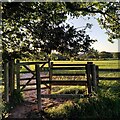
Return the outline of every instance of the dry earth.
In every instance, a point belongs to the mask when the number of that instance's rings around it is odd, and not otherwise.
[[[27,118],[27,116],[26,116],[29,112],[38,111],[37,101],[36,96],[36,92],[37,91],[34,90],[30,91],[24,92],[24,99],[25,101],[19,105],[14,108],[10,113],[9,116],[9,118]],[[42,109],[47,109],[54,106],[58,106],[58,105],[63,103],[65,100],[61,99],[57,99],[53,100],[54,99],[48,99],[44,98],[43,100],[42,98]],[[45,93],[45,89],[44,91],[41,92],[44,93]]]
[[[36,111],[38,110],[37,101],[37,92],[36,90],[32,90],[30,91],[25,91],[23,92],[24,102],[19,105],[18,105],[12,110],[11,111],[9,114],[9,118],[27,118],[27,116],[26,116],[29,112]],[[60,99],[56,99],[52,100],[54,99],[49,99],[43,98],[42,101],[42,109],[46,109],[50,107],[56,106],[64,102],[66,100]],[[22,77],[26,78],[31,77],[31,74],[24,74]],[[46,90],[42,90],[41,92],[42,94],[46,94]]]

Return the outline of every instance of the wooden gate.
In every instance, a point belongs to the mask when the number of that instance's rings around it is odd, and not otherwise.
[[[79,97],[82,95],[71,95],[67,94],[59,95],[51,94],[51,90],[52,86],[60,85],[65,86],[65,85],[70,86],[78,85],[83,86],[87,86],[88,88],[88,93],[89,95],[92,91],[92,90],[96,91],[97,87],[98,75],[98,67],[91,62],[89,62],[86,64],[73,64],[75,63],[69,64],[56,64],[52,62],[48,61],[34,62],[21,62],[18,60],[17,59],[16,63],[10,65],[12,65],[11,68],[6,62],[4,70],[6,71],[4,72],[5,86],[6,99],[9,101],[9,91],[13,92],[11,91],[14,89],[16,89],[20,91],[33,90],[37,90],[38,108],[41,109],[41,98],[54,98],[58,97],[67,98]],[[55,81],[54,76],[83,76],[87,79],[81,80],[70,80],[72,79],[67,80],[65,79],[61,81],[62,80],[56,80]],[[84,73],[78,72],[80,73],[76,73],[72,72],[71,74],[62,72],[64,70],[70,70],[74,71],[81,70],[79,71],[84,70]],[[41,89],[49,89],[48,94],[41,94]],[[12,75],[9,76],[9,73],[8,68],[10,67],[11,72],[10,74]],[[55,71],[61,71],[60,73],[57,72],[57,74]],[[14,75],[16,79],[15,80],[17,81],[14,81]],[[9,77],[12,78],[10,80]],[[10,85],[9,87],[9,83],[11,83]],[[28,74],[30,75],[27,75]]]
[[[18,60],[17,59],[16,66],[16,78],[17,88],[19,91],[23,91],[36,90],[36,78],[37,80],[36,76],[37,72],[36,71],[36,65],[39,65],[40,67],[39,73],[40,71],[41,73],[40,78],[43,79],[49,79],[49,69],[46,70],[45,68],[44,70],[44,66],[47,66],[49,68],[49,63],[50,63],[49,61],[33,62],[21,62]],[[46,87],[50,87],[48,86],[46,85]]]
[[[97,89],[97,82],[98,78],[97,80],[98,74],[98,67],[93,64],[92,62],[88,62],[87,64],[53,64],[53,62],[50,63],[49,74],[49,80],[47,80],[43,81],[40,76],[41,71],[40,73],[41,68],[37,63],[36,66],[36,72],[37,94],[38,104],[38,108],[39,110],[43,109],[41,107],[41,98],[70,98],[68,99],[73,98],[79,98],[84,95],[78,94],[51,94],[51,87],[54,86],[60,86],[60,85],[64,86],[68,85],[66,86],[73,86],[77,85],[82,86],[87,86],[88,88],[88,96],[92,91],[96,91]],[[70,80],[72,79],[67,80],[63,79],[65,80],[59,80],[53,79],[53,76],[85,76],[83,77],[87,79],[81,80]],[[48,87],[49,89],[49,94],[41,94],[42,84],[46,84],[47,85],[48,83],[49,87]],[[63,70],[84,70],[84,73],[79,72],[78,74],[70,73],[72,74],[63,73]],[[62,69],[62,72],[56,74],[55,72],[54,74],[54,70],[57,71],[61,71]]]

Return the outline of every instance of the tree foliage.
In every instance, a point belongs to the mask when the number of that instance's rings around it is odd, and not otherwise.
[[[78,30],[72,26],[65,22],[69,14],[72,17],[76,17],[90,15],[94,15],[98,13],[100,13],[101,17],[98,17],[98,20],[101,26],[106,29],[110,36],[110,40],[113,38],[119,38],[119,34],[120,35],[118,30],[119,28],[117,12],[118,8],[118,4],[116,3],[102,3],[92,2],[84,3],[86,2],[80,3],[72,3],[68,2],[52,3],[48,2],[44,3],[40,2],[33,2],[27,3],[21,2],[14,2],[10,3],[3,3],[2,6],[2,24],[3,22],[2,31],[2,40],[4,55],[4,59],[9,58],[17,58],[21,56],[28,56],[31,54],[37,54],[37,52],[42,51],[47,53],[51,53],[52,50],[56,50],[61,53],[73,56],[77,55],[80,51],[88,51],[92,43],[96,40],[92,40],[88,34],[87,36],[85,29],[81,30]],[[87,24],[85,28],[90,27],[90,24]],[[115,28],[116,24],[118,26]]]
[[[68,3],[70,2],[66,3],[67,4],[67,8],[75,15],[73,16],[78,16],[82,15],[84,16],[88,15],[92,16],[91,15],[95,16],[96,14],[98,15],[97,19],[102,29],[105,29],[107,34],[108,34],[109,38],[108,40],[111,42],[114,42],[111,40],[115,39],[119,39],[120,37],[120,3],[118,2],[87,2],[81,3],[83,4],[76,2],[78,3]]]
[[[109,52],[103,51],[99,54],[100,59],[101,58],[113,58],[113,54]]]

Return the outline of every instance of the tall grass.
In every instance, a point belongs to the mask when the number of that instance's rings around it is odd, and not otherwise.
[[[68,120],[80,120],[84,118],[85,119],[91,118],[94,119],[112,119],[119,118],[120,116],[120,82],[114,81],[115,82],[105,84],[101,83],[97,94],[95,96],[95,94],[91,97],[87,98],[83,98],[77,99],[70,101],[70,100],[64,103],[65,104],[60,104],[60,105],[56,107],[50,108],[45,111],[48,115],[49,116],[49,120],[61,120],[59,119]]]

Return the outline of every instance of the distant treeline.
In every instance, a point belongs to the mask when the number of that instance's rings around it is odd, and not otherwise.
[[[119,60],[120,58],[120,52],[108,52],[104,51],[100,52],[96,51],[89,51],[89,52],[78,54],[80,55],[74,56],[67,56],[67,54],[55,53],[50,54],[49,57],[52,58],[50,59],[55,61],[56,60],[105,60],[112,59],[110,60],[114,59]],[[48,57],[48,55],[44,53],[38,52],[40,53],[38,53],[35,55],[30,55],[30,56],[26,58],[26,57],[22,59],[26,60],[30,59],[31,60],[46,60]]]

